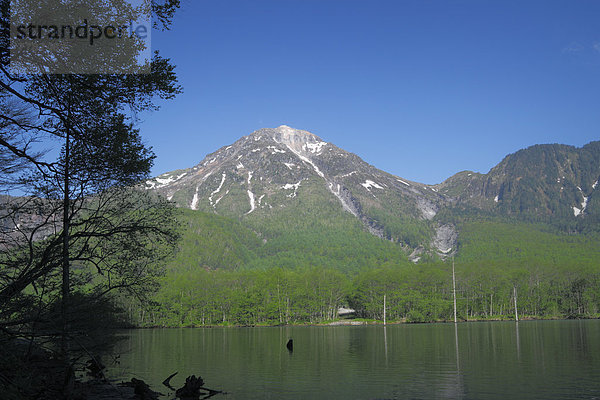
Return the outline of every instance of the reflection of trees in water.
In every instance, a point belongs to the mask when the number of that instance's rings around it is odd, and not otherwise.
[[[231,393],[234,398],[254,398],[259,393],[269,393],[278,398],[306,398],[455,399],[500,397],[507,398],[578,398],[572,394],[583,388],[592,391],[598,387],[598,362],[594,353],[581,354],[584,340],[591,350],[599,346],[598,321],[569,321],[519,322],[519,360],[517,356],[516,323],[506,322],[420,325],[400,325],[349,327],[293,327],[242,329],[221,328],[186,330],[133,331],[133,337],[150,337],[156,333],[168,340],[139,348],[134,356],[123,354],[122,365],[143,366],[145,372],[155,370],[157,386],[170,373],[176,370],[203,373],[211,385]],[[290,357],[284,345],[288,337],[294,337],[294,355]],[[223,335],[227,335],[227,346],[222,346]],[[496,330],[493,340],[491,329]],[[179,353],[173,349],[185,349]]]
[[[387,326],[384,326],[383,328],[384,338],[384,343],[385,355],[386,367],[388,364],[388,351],[387,332]]]
[[[390,371],[394,384],[393,389],[386,392],[385,397],[396,398],[427,398],[460,399],[465,397],[465,387],[460,359],[458,324],[453,327],[454,332],[450,331],[452,325],[422,325],[396,325],[389,327],[384,327],[379,340],[383,340],[380,349],[384,356],[381,362],[381,376]],[[388,381],[383,383],[388,386]]]
[[[455,358],[455,371],[450,371],[446,374],[445,379],[440,379],[436,393],[436,397],[447,399],[460,399],[464,398],[465,394],[464,384],[462,378],[460,363],[459,336],[458,335],[458,324],[454,322],[454,336]]]
[[[521,352],[520,349],[520,342],[519,329],[519,325],[518,320],[515,324],[516,337],[516,341],[517,357],[519,361],[520,359]]]

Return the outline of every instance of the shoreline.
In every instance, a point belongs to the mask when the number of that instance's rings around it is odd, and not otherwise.
[[[454,323],[454,320],[422,321],[416,321],[398,320],[388,321],[384,324],[382,320],[368,320],[356,319],[354,320],[340,320],[318,323],[264,324],[245,325],[233,324],[201,325],[171,326],[134,326],[118,329],[167,329],[196,328],[251,328],[274,327],[299,327],[322,326],[355,326],[378,325],[396,325],[433,324]],[[542,321],[558,321],[581,320],[591,320],[600,319],[600,316],[555,317],[542,317],[524,316],[519,318],[519,321],[515,321],[514,318],[479,318],[458,320],[457,323],[505,322]]]

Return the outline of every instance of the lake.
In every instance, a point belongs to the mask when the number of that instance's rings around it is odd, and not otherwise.
[[[173,393],[160,383],[176,370],[180,373],[172,379],[172,386],[180,387],[187,376],[193,374],[203,376],[207,388],[227,391],[226,395],[215,395],[214,399],[600,399],[600,320],[560,321],[479,322],[452,324],[411,324],[375,326],[162,329],[132,330],[123,333],[124,339],[119,345],[120,365],[111,367],[109,375],[115,377],[135,377],[145,380],[154,389],[173,397]],[[285,345],[289,338],[293,338],[294,350],[291,354]]]

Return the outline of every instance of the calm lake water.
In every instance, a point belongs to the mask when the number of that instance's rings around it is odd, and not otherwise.
[[[579,321],[536,321],[445,324],[414,324],[377,326],[173,329],[133,330],[124,332],[125,338],[120,344],[121,364],[109,370],[112,376],[141,378],[171,399],[175,395],[160,383],[173,372],[180,371],[172,380],[173,386],[180,387],[188,374],[202,375],[208,388],[226,391],[227,395],[215,395],[214,399],[600,399],[600,320]],[[284,345],[291,336],[294,342],[294,351],[290,354]]]

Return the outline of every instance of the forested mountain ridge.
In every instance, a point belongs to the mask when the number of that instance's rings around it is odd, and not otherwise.
[[[600,177],[600,141],[596,141],[579,148],[572,146],[556,144],[535,145],[506,156],[501,162],[486,174],[481,174],[465,171],[457,174],[437,186],[440,192],[453,198],[457,205],[491,211],[501,215],[521,216],[526,219],[567,219],[580,221],[588,217],[596,222],[600,211],[600,196],[598,184]]]

